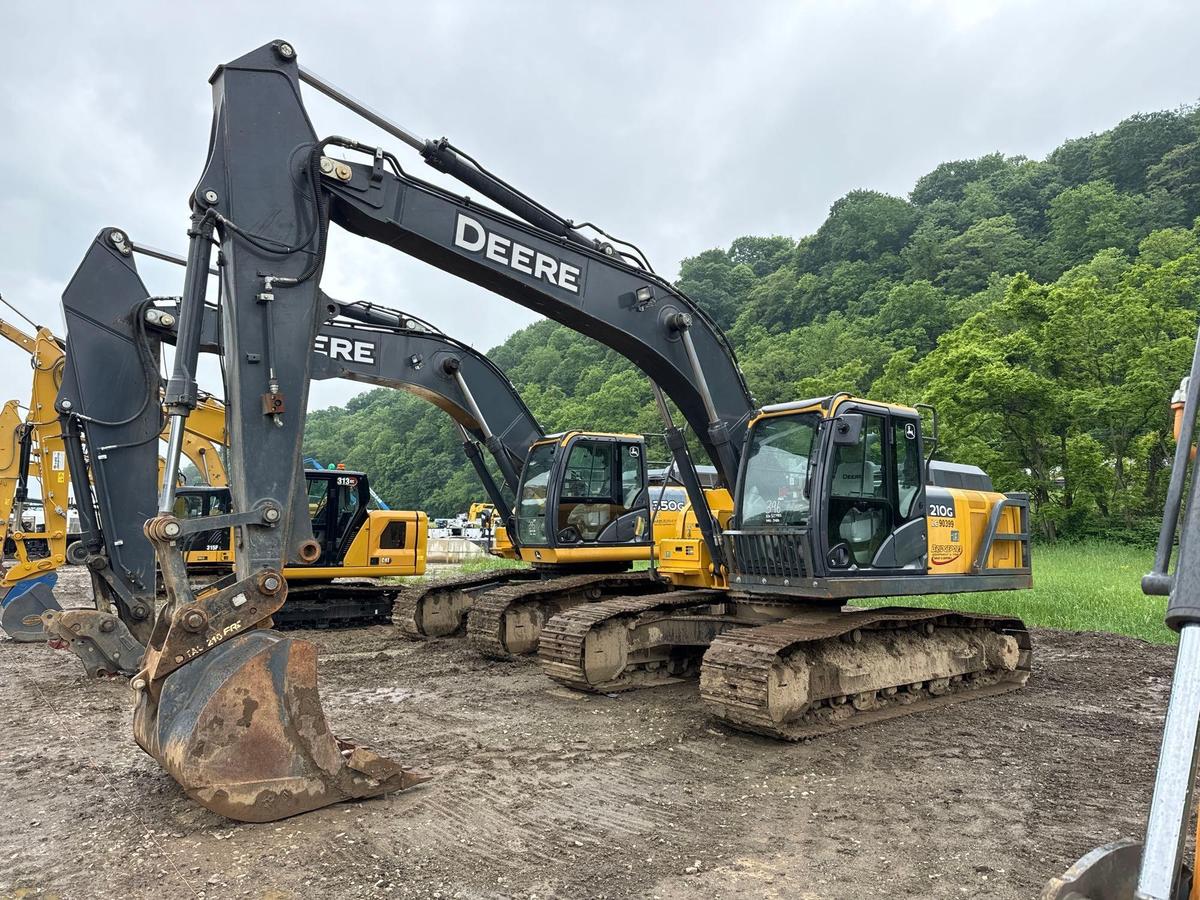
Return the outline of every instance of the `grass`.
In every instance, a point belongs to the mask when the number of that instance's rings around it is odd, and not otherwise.
[[[1104,631],[1128,635],[1163,644],[1174,643],[1177,638],[1164,624],[1166,598],[1145,596],[1140,589],[1140,579],[1152,566],[1153,550],[1108,543],[1093,542],[1084,544],[1037,545],[1033,550],[1034,588],[1026,591],[985,592],[863,602],[858,605],[913,605],[1019,616],[1027,625],[1082,631]]]

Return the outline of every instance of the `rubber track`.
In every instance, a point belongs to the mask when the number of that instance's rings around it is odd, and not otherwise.
[[[291,584],[283,607],[272,616],[274,627],[280,630],[303,628],[342,628],[386,624],[390,621],[393,605],[406,589],[400,585],[382,585],[366,582],[333,582],[317,585]]]
[[[1024,624],[1016,618],[928,609],[882,608],[833,614],[824,621],[793,619],[750,628],[733,629],[718,636],[707,652],[702,665],[701,698],[714,716],[736,729],[792,741],[816,737],[933,708],[1015,690],[1028,680],[1032,655],[1030,638]],[[933,620],[935,626],[955,628],[981,628],[1009,633],[1016,637],[1021,652],[1017,671],[1000,676],[999,680],[937,696],[928,695],[905,702],[897,700],[879,708],[853,712],[840,721],[812,720],[800,723],[779,723],[772,720],[767,706],[769,674],[775,664],[803,644],[835,638],[854,629],[904,629],[918,622]]]
[[[531,583],[513,585],[489,592],[478,599],[468,614],[468,637],[471,647],[485,656],[501,659],[514,658],[503,642],[503,618],[513,607],[529,603],[560,603],[564,595],[597,587],[606,595],[633,593],[664,593],[668,586],[651,579],[649,572],[630,572],[618,574],[589,574],[558,577]],[[590,603],[585,597],[580,597],[579,604]]]
[[[716,590],[674,591],[666,595],[614,598],[568,610],[550,619],[543,628],[538,651],[539,662],[544,672],[557,682],[573,689],[591,692],[607,691],[620,686],[611,681],[602,685],[593,685],[588,681],[583,669],[583,647],[587,634],[593,629],[613,619],[636,616],[655,611],[679,610],[691,606],[707,606],[726,598],[726,593]]]
[[[398,596],[392,608],[391,621],[405,636],[418,640],[424,640],[428,637],[420,631],[417,622],[417,613],[420,605],[430,593],[447,589],[468,589],[494,583],[502,584],[516,580],[536,579],[537,573],[531,569],[515,568],[480,572],[448,577],[425,583]]]

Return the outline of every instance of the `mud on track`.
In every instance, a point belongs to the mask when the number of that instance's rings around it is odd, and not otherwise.
[[[0,897],[527,897],[1032,898],[1044,882],[1091,846],[1123,834],[1141,834],[1174,650],[1107,635],[1035,631],[1035,669],[1022,692],[794,745],[730,733],[705,717],[692,684],[615,697],[579,697],[551,686],[532,662],[497,663],[476,658],[460,640],[412,644],[385,626],[350,631],[303,633],[321,648],[321,690],[332,726],[437,775],[436,780],[403,794],[327,809],[268,826],[234,825],[200,809],[131,741],[129,692],[122,682],[87,683],[73,657],[38,646],[0,642],[0,810]]]

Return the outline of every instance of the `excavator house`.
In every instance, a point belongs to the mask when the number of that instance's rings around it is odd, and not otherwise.
[[[981,470],[929,461],[937,426],[926,436],[919,410],[839,394],[764,407],[749,392],[730,342],[709,315],[653,269],[640,249],[591,225],[577,225],[517,190],[447,140],[425,140],[367,108],[299,64],[294,46],[277,40],[217,69],[213,77],[214,116],[207,163],[192,196],[190,243],[173,370],[164,398],[171,425],[167,472],[178,462],[177,441],[196,402],[195,363],[200,348],[209,266],[219,245],[222,338],[229,417],[232,511],[209,521],[240,533],[231,581],[198,593],[188,581],[180,543],[200,525],[173,516],[174,479],[165,478],[156,516],[146,523],[169,597],[157,614],[141,670],[135,676],[135,738],[200,804],[233,818],[260,822],[406,787],[424,778],[364,748],[332,736],[317,700],[315,647],[271,630],[271,617],[286,599],[283,565],[317,557],[298,464],[314,338],[330,313],[319,286],[330,226],[379,242],[588,335],[631,361],[651,381],[673,465],[690,501],[673,534],[657,538],[655,591],[602,597],[554,612],[541,626],[537,652],[544,672],[573,689],[610,692],[668,683],[698,673],[703,703],[717,718],[738,729],[792,740],[1018,688],[1029,676],[1032,646],[1019,619],[927,608],[848,606],[856,600],[1025,588],[1032,585],[1027,496],[997,493]],[[575,553],[605,554],[607,537],[648,540],[638,507],[646,470],[624,435],[562,437],[527,454],[511,535],[521,551],[562,562]],[[343,137],[318,138],[301,99],[302,82],[356,112],[416,151],[425,163],[472,191],[470,198],[413,176],[390,150]],[[706,492],[693,457],[699,451],[715,466],[717,486]]]

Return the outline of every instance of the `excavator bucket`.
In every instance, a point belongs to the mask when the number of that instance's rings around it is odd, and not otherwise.
[[[1038,900],[1135,900],[1143,844],[1130,839],[1120,839],[1091,851],[1081,858],[1062,875],[1051,880],[1044,888]],[[1185,867],[1171,900],[1187,900],[1191,890],[1191,874]]]
[[[48,611],[60,612],[62,608],[54,596],[53,589],[57,581],[57,573],[50,573],[19,582],[11,587],[0,602],[0,626],[10,639],[18,642],[39,643],[47,640],[40,615]]]
[[[210,810],[237,821],[266,822],[292,816],[341,801],[371,797],[410,787],[429,779],[367,749],[335,737],[326,722],[317,690],[315,645],[268,630],[256,629],[229,639],[172,672],[163,682],[157,700],[146,694],[139,699],[134,722],[135,738],[175,779],[193,799]],[[134,689],[147,690],[135,680]]]

